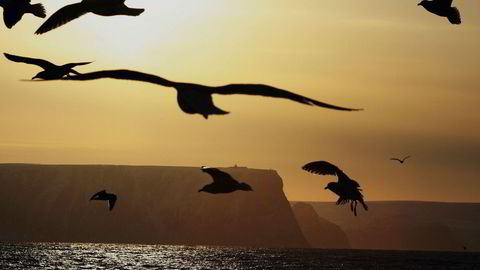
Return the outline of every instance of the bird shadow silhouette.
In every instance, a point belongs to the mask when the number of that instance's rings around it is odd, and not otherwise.
[[[42,18],[46,18],[46,12],[44,7],[41,3],[33,4],[30,3],[30,0],[16,0],[10,1],[0,0],[0,6],[3,7],[3,17],[5,25],[9,30],[18,23],[22,19],[23,15],[28,13],[32,14],[37,17]]]
[[[368,210],[368,206],[364,202],[360,187],[357,181],[351,179],[341,170],[336,166],[326,161],[314,161],[316,162],[311,162],[303,166],[302,169],[311,173],[321,175],[337,175],[337,182],[329,182],[325,188],[335,193],[339,198],[335,204],[340,205],[350,203],[350,208],[356,217],[357,215],[357,210],[356,210],[358,202],[360,202],[365,210]]]
[[[407,157],[406,155],[403,159],[399,158],[391,158],[389,159],[393,161],[397,161],[401,164],[405,164],[403,163],[408,159],[412,157],[409,155]]]
[[[4,53],[4,56],[9,60],[15,62],[35,65],[44,69],[35,75],[32,80],[38,79],[45,80],[51,80],[60,79],[71,74],[81,75],[80,73],[72,69],[77,66],[90,64],[91,62],[68,63],[60,66],[43,59],[32,58],[20,56]]]
[[[230,193],[238,190],[247,191],[253,191],[250,185],[246,183],[240,182],[235,179],[229,174],[219,169],[203,166],[201,168],[202,172],[209,174],[212,177],[213,181],[212,183],[206,185],[201,189],[197,192],[205,192],[213,194],[226,193]]]
[[[88,13],[91,13],[102,16],[115,16],[119,15],[134,16],[138,16],[144,12],[144,9],[140,9],[130,8],[125,5],[125,0],[107,0],[109,1],[101,0],[83,0],[83,1],[65,6],[61,8],[48,18],[38,29],[35,34],[39,35],[48,32],[84,15]]]
[[[306,105],[313,106],[342,111],[360,111],[364,109],[355,109],[338,106],[326,103],[271,86],[263,84],[230,84],[222,86],[207,86],[199,84],[191,83],[176,82],[165,79],[158,76],[141,72],[123,69],[117,70],[106,70],[68,76],[60,78],[60,80],[79,81],[84,81],[108,78],[113,79],[138,81],[155,84],[176,89],[177,93],[177,101],[179,106],[182,111],[188,114],[201,114],[206,120],[211,115],[224,115],[230,113],[219,108],[213,103],[212,94],[230,95],[237,94],[252,95],[286,99]]]
[[[107,193],[106,190],[102,190],[91,196],[90,200],[97,200],[108,201],[109,209],[111,212],[114,207],[117,200],[117,195],[112,193]]]
[[[423,7],[429,12],[442,17],[446,17],[449,21],[451,24],[455,24],[456,25],[461,24],[461,16],[459,11],[456,7],[452,7],[452,4],[453,0],[436,0],[430,1],[426,0],[422,0],[418,5]]]

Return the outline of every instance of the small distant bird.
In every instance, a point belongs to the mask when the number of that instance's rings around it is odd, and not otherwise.
[[[102,16],[114,16],[118,15],[137,16],[144,12],[144,9],[140,9],[130,8],[125,5],[125,0],[83,0],[81,2],[65,6],[49,17],[39,28],[34,34],[42,34],[59,27],[88,13],[93,13]]]
[[[422,0],[418,5],[423,7],[428,11],[439,16],[443,17],[447,17],[451,24],[461,24],[461,16],[459,11],[456,7],[452,7],[452,1],[454,0],[431,0],[433,1]]]
[[[22,63],[31,64],[39,66],[45,70],[40,72],[31,79],[33,80],[37,78],[45,80],[50,80],[59,79],[72,73],[72,74],[81,75],[72,68],[76,66],[89,64],[93,62],[70,63],[60,66],[58,66],[48,61],[42,59],[38,59],[19,56],[13,55],[6,53],[4,53],[5,57],[10,60],[14,62],[18,62]]]
[[[335,204],[340,205],[350,203],[350,208],[356,217],[357,213],[356,209],[358,200],[362,205],[365,210],[369,210],[363,199],[363,196],[360,191],[361,191],[360,186],[356,181],[349,178],[344,172],[334,165],[328,162],[324,161],[317,161],[306,164],[302,168],[302,169],[309,172],[314,174],[325,175],[336,175],[339,181],[335,182],[331,182],[324,188],[330,190],[339,196],[339,198]]]
[[[259,84],[232,84],[214,87],[191,83],[174,82],[154,75],[128,70],[106,70],[82,74],[77,76],[64,77],[63,80],[75,80],[82,81],[106,78],[125,80],[141,81],[168,87],[174,87],[177,91],[177,102],[183,112],[190,114],[201,114],[206,120],[211,115],[222,115],[230,113],[215,106],[212,98],[212,94],[217,94],[228,95],[235,94],[256,95],[270,97],[287,99],[307,105],[322,107],[330,109],[346,111],[357,111],[362,109],[351,109],[337,106],[325,103],[312,99],[284,90],[267,85]]]
[[[204,172],[210,175],[213,179],[213,183],[205,185],[203,188],[198,191],[199,192],[203,191],[209,193],[215,194],[222,193],[230,193],[238,190],[247,191],[253,191],[250,185],[245,183],[241,183],[236,180],[229,174],[216,168],[213,168],[202,166],[201,169]]]
[[[102,190],[93,195],[90,199],[91,200],[107,200],[108,202],[110,212],[114,207],[117,200],[117,196],[115,194],[111,193],[107,193],[106,190]]]
[[[401,163],[402,165],[408,158],[412,157],[410,155],[403,158],[404,159],[394,158],[390,158],[390,160],[397,161]]]
[[[31,0],[0,0],[0,5],[4,10],[4,22],[7,28],[11,29],[13,26],[21,20],[24,14],[29,13],[33,14],[35,16],[42,18],[46,18],[46,12],[44,7],[41,3],[35,4],[30,4]]]

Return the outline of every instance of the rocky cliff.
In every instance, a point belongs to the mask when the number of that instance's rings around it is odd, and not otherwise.
[[[313,207],[307,203],[299,202],[301,203],[295,203],[292,208],[298,223],[311,248],[334,249],[347,249],[351,248],[345,232],[337,225],[323,218],[318,216]]]
[[[201,245],[224,245],[282,247],[304,247],[308,245],[298,226],[289,204],[283,192],[282,178],[274,171],[240,168],[229,168],[223,169],[238,180],[249,184],[254,188],[253,192],[238,191],[230,194],[214,195],[197,191],[202,187],[213,180],[198,168],[183,167],[130,166],[62,165],[0,164],[0,241],[36,241],[83,242],[140,243]],[[103,189],[118,195],[118,200],[113,211],[108,211],[106,202],[89,200],[92,194]]]
[[[437,202],[393,201],[391,202],[366,202],[369,206],[369,211],[360,210],[357,217],[353,216],[347,206],[338,206],[334,203],[320,202],[309,202],[320,216],[340,226],[346,233],[352,247],[360,249],[390,249],[413,250],[436,250],[463,251],[464,246],[471,251],[480,251],[480,203],[451,203]]]

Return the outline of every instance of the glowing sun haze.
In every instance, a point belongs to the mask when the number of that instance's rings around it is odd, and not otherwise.
[[[89,14],[41,36],[32,35],[43,21],[27,14],[11,31],[2,25],[0,31],[3,51],[19,55],[43,58],[59,64],[78,61],[96,61],[92,64],[76,68],[80,72],[124,68],[151,73],[173,80],[213,85],[233,83],[264,83],[291,90],[300,94],[340,106],[366,108],[364,112],[339,112],[305,106],[283,100],[246,96],[213,96],[217,105],[232,114],[204,119],[198,115],[186,115],[177,107],[175,90],[143,83],[108,80],[85,82],[20,82],[32,77],[39,71],[38,67],[14,63],[4,59],[0,61],[0,162],[97,164],[138,164],[196,166],[241,166],[276,169],[284,180],[284,190],[290,200],[336,200],[336,196],[322,189],[334,178],[310,175],[299,168],[306,163],[315,160],[327,160],[337,164],[352,178],[361,182],[367,200],[399,200],[480,201],[480,51],[480,1],[454,1],[462,13],[464,24],[451,26],[447,20],[428,13],[414,1],[347,0],[341,1],[311,0],[177,0],[171,1],[129,0],[127,6],[147,9],[138,17],[121,16],[106,18]],[[73,1],[44,0],[48,15]],[[391,156],[413,155],[403,166],[388,160]]]

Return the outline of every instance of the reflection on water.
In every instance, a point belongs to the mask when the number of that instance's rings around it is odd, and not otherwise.
[[[376,251],[356,250],[286,249],[250,248],[187,246],[96,244],[38,243],[40,244],[0,244],[0,269],[436,269],[480,269],[480,253],[438,252]]]

